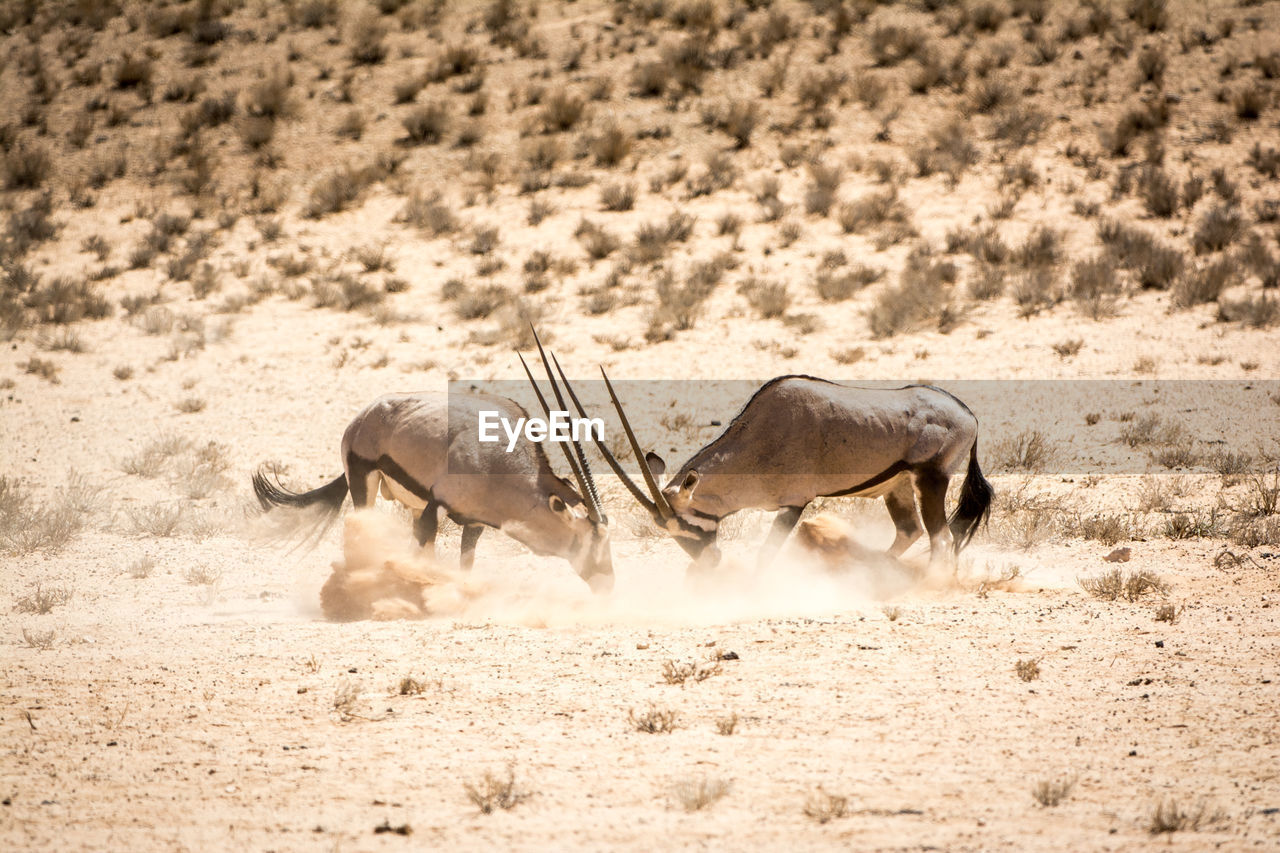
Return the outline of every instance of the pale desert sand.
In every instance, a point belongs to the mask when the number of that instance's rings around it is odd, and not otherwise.
[[[81,243],[100,234],[120,267],[159,211],[205,209],[194,230],[216,230],[216,290],[203,298],[166,276],[164,260],[104,280],[109,300],[162,290],[160,309],[73,324],[84,352],[50,351],[53,324],[14,328],[0,358],[3,476],[30,493],[29,509],[72,507],[83,529],[67,541],[23,549],[13,528],[1,558],[0,847],[27,850],[771,849],[1124,850],[1274,850],[1280,837],[1280,639],[1276,541],[1243,540],[1234,524],[1252,495],[1267,491],[1280,447],[1280,331],[1220,320],[1216,303],[1173,310],[1171,292],[1134,290],[1127,273],[1116,316],[1094,320],[1068,298],[1023,317],[1011,297],[967,299],[977,261],[958,250],[960,319],[944,333],[933,316],[882,340],[870,336],[865,313],[904,267],[911,240],[875,250],[870,234],[845,234],[834,218],[803,213],[807,167],[779,162],[788,141],[847,166],[841,200],[878,190],[871,159],[889,157],[915,228],[940,254],[950,231],[982,219],[1016,247],[1040,224],[1063,229],[1057,276],[1099,249],[1094,224],[1075,202],[1154,231],[1185,252],[1210,198],[1168,220],[1149,218],[1137,196],[1112,197],[1117,172],[1141,161],[1142,144],[1120,160],[1099,153],[1098,133],[1135,97],[1130,58],[1149,42],[1168,49],[1175,104],[1164,163],[1178,179],[1227,168],[1252,228],[1275,254],[1275,226],[1251,212],[1277,194],[1275,181],[1242,164],[1255,142],[1276,144],[1275,86],[1259,122],[1236,121],[1231,142],[1211,141],[1210,122],[1233,113],[1213,92],[1262,78],[1253,57],[1275,47],[1277,4],[1169,4],[1171,24],[1147,34],[1114,3],[1114,32],[1064,44],[1058,61],[1032,67],[1019,20],[950,38],[919,6],[882,8],[850,34],[833,66],[858,76],[872,67],[863,46],[877,22],[916,25],[972,62],[1008,40],[1019,85],[1041,75],[1026,100],[1049,113],[1048,128],[1018,153],[985,138],[987,116],[966,114],[983,158],[957,181],[912,175],[907,149],[970,96],[939,89],[913,101],[902,66],[877,70],[903,108],[887,141],[874,136],[887,111],[846,95],[829,129],[784,125],[797,111],[794,97],[761,98],[762,58],[710,76],[694,105],[628,97],[630,68],[677,29],[665,22],[614,24],[610,7],[543,3],[533,29],[550,43],[551,61],[490,44],[476,6],[458,2],[431,28],[389,32],[386,63],[357,69],[352,85],[367,126],[360,142],[335,138],[347,25],[302,29],[271,3],[233,4],[232,25],[257,37],[227,39],[207,74],[209,93],[247,88],[259,70],[293,52],[295,114],[276,123],[275,170],[245,148],[233,124],[205,131],[218,156],[217,193],[195,199],[170,185],[182,158],[150,177],[147,152],[175,133],[181,105],[159,97],[82,151],[61,140],[93,88],[68,86],[44,108],[59,166],[52,184],[61,231],[23,259],[46,279],[98,268]],[[351,416],[380,393],[522,377],[512,349],[527,342],[505,312],[463,322],[442,286],[460,274],[472,289],[491,279],[527,300],[570,376],[639,379],[761,380],[792,371],[851,381],[1111,379],[1094,406],[1043,422],[1044,405],[1018,395],[982,407],[982,462],[999,495],[990,525],[963,554],[955,581],[929,589],[913,581],[929,554],[918,543],[898,568],[876,558],[832,568],[792,544],[767,571],[753,567],[769,518],[755,512],[732,523],[723,566],[699,575],[598,466],[614,528],[615,592],[594,597],[563,560],[536,557],[495,531],[484,534],[473,573],[456,572],[457,528],[446,525],[437,564],[414,553],[407,516],[388,506],[337,524],[307,547],[288,518],[257,516],[248,476],[273,461],[291,488],[317,487],[339,471],[338,440]],[[656,272],[637,265],[610,311],[587,314],[578,289],[599,286],[614,260],[589,263],[573,233],[586,215],[622,238],[676,209],[698,215],[694,238],[671,249],[673,269],[731,250],[737,261],[689,329],[646,343]],[[583,125],[670,126],[671,137],[643,139],[615,171],[565,156],[557,174],[582,169],[593,183],[540,191],[555,212],[528,225],[529,195],[517,192],[522,124],[538,113],[521,92],[547,66],[547,87],[603,75],[617,82]],[[456,40],[474,44],[486,62],[490,106],[480,150],[497,152],[508,176],[489,194],[457,146],[396,147],[407,106],[391,104],[390,86]],[[319,589],[345,559],[427,580],[426,619],[327,621]],[[683,180],[651,191],[650,180],[679,159],[695,173],[728,139],[702,126],[698,104],[733,97],[758,99],[764,113],[750,147],[729,154],[739,174],[733,187],[690,198]],[[440,189],[462,222],[499,225],[504,269],[480,275],[467,228],[439,238],[394,221],[410,189]],[[401,173],[371,186],[349,210],[310,220],[299,212],[323,169],[401,150]],[[156,39],[116,19],[87,49],[113,69],[121,48],[155,47],[158,89],[179,73],[187,35]],[[389,313],[315,308],[313,282],[338,271],[408,286],[382,300]],[[826,252],[837,249],[888,274],[845,301],[823,302],[810,286]],[[637,400],[648,443],[668,453],[716,435],[706,416],[687,421]],[[1169,587],[1133,602],[1093,599],[1077,581],[1113,569],[1156,573]],[[125,144],[130,170],[81,210],[68,197],[93,155]],[[750,274],[788,284],[788,316],[813,314],[813,325],[761,318],[734,286]],[[1194,456],[1166,468],[1156,445],[1127,446],[1122,431],[1153,411]],[[868,550],[892,541],[881,502],[829,504]],[[816,68],[827,23],[806,4],[776,3],[797,22],[795,69]],[[1055,455],[1036,472],[1000,467],[1001,442],[1040,429]],[[1006,220],[989,216],[1002,194],[1001,166],[1018,155],[1041,174]],[[802,231],[792,243],[761,217],[754,188],[771,175]],[[1227,409],[1210,394],[1171,406],[1137,382],[1222,379]],[[523,294],[523,262],[538,248],[578,261],[539,293]],[[483,814],[466,789],[512,772],[520,802]],[[618,178],[640,188],[633,212],[600,212],[599,186]],[[15,59],[0,71],[4,108],[16,114],[31,87]],[[279,212],[261,211],[248,188],[254,172],[289,188]],[[363,275],[350,250],[386,243],[396,269]],[[630,717],[656,710],[678,715],[671,733],[638,732]],[[1162,804],[1194,819],[1168,835],[1150,831]],[[38,588],[71,593],[44,615],[23,604]],[[581,73],[560,70],[569,38],[589,43]],[[274,291],[258,302],[220,309],[266,276]],[[1229,18],[1234,34],[1204,47],[1190,37]],[[1115,66],[1081,106],[1085,66]],[[448,81],[430,84],[419,99],[463,104]],[[1250,453],[1246,474],[1220,474],[1222,452]],[[1071,782],[1060,805],[1037,803],[1038,785]],[[732,209],[744,219],[739,238],[717,234],[716,219]],[[1263,293],[1253,273],[1238,277],[1223,298]],[[685,808],[700,783],[725,795],[700,809]],[[1052,3],[1046,35],[1082,10]],[[32,357],[57,363],[57,384],[27,370]],[[311,259],[296,277],[267,262],[285,256]],[[1067,155],[1073,144],[1099,157],[1097,174]],[[6,191],[9,211],[28,206],[37,190]],[[708,676],[673,685],[663,674],[684,666]],[[39,42],[52,58],[66,25],[57,24]],[[822,822],[813,815],[843,797],[844,813]],[[344,525],[365,545],[343,558]],[[1129,563],[1104,562],[1115,545],[1132,548]],[[14,57],[27,37],[17,31],[0,44]],[[1084,524],[1104,519],[1119,531],[1102,538]],[[277,217],[284,234],[268,242],[262,220]],[[220,225],[217,211],[243,207],[244,216]],[[413,615],[393,602],[379,616]]]

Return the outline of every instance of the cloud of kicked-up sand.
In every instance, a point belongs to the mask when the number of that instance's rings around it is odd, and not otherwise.
[[[468,573],[455,568],[453,553],[436,560],[419,550],[408,535],[403,519],[375,509],[351,513],[344,519],[344,551],[320,593],[324,617],[334,620],[436,618],[543,626],[583,624],[716,624],[761,618],[816,617],[876,607],[880,602],[938,586],[926,584],[916,562],[903,563],[858,543],[858,530],[847,520],[821,515],[802,523],[792,543],[769,567],[757,568],[754,558],[755,539],[746,538],[729,544],[719,567],[699,570],[662,538],[623,539],[614,543],[615,586],[610,594],[593,594],[562,559],[535,557],[522,549],[497,547]]]

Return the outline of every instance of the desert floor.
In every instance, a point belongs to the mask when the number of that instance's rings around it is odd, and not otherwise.
[[[0,13],[0,463],[0,848],[17,850],[616,849],[1270,850],[1280,844],[1280,310],[1276,310],[1280,3],[1076,3],[637,2],[87,2],[6,6]],[[249,479],[264,464],[294,490],[318,487],[340,471],[339,438],[354,414],[380,393],[523,379],[515,351],[532,354],[531,322],[597,400],[596,365],[620,380],[758,381],[793,372],[845,381],[952,382],[979,415],[981,464],[997,491],[991,517],[948,578],[923,580],[927,542],[896,563],[873,555],[829,560],[794,539],[768,568],[754,565],[770,517],[750,511],[728,521],[723,564],[697,571],[596,461],[611,523],[616,587],[594,595],[568,565],[486,531],[472,573],[455,570],[459,530],[446,523],[435,562],[415,551],[406,513],[386,501],[306,539],[306,513],[259,512]],[[684,406],[630,382],[641,440],[672,458],[715,437],[744,399],[706,394]],[[375,589],[380,619],[326,620],[319,593],[330,574],[368,570],[421,583],[407,611]],[[881,501],[823,500],[812,509],[875,554],[894,536]]]

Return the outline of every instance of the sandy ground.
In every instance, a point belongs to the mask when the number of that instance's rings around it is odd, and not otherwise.
[[[0,40],[0,105],[6,141],[49,146],[55,235],[7,258],[42,279],[93,274],[112,316],[57,328],[14,312],[0,339],[0,850],[798,849],[923,850],[1274,850],[1280,847],[1280,548],[1275,544],[1280,436],[1280,327],[1225,318],[1218,303],[1183,308],[1120,271],[1115,315],[1096,320],[1065,294],[1074,262],[1100,253],[1099,222],[1131,222],[1183,253],[1188,276],[1225,257],[1240,263],[1221,299],[1275,299],[1258,270],[1276,261],[1275,178],[1247,162],[1255,145],[1275,145],[1276,89],[1262,71],[1280,23],[1280,4],[1170,3],[1167,28],[1143,31],[1116,6],[1104,34],[1084,30],[1086,10],[1053,3],[1040,30],[1019,13],[987,33],[904,4],[879,9],[830,54],[821,4],[776,2],[794,21],[788,47],[707,74],[697,98],[633,98],[631,70],[683,35],[673,21],[617,19],[612,4],[542,2],[529,53],[491,40],[474,4],[457,2],[435,23],[389,28],[385,63],[353,67],[346,17],[306,30],[277,3],[228,3],[232,31],[203,67],[186,34],[159,36],[118,16],[98,35],[54,21],[34,37],[18,26]],[[334,526],[305,548],[295,518],[258,517],[248,478],[268,462],[291,488],[317,487],[340,471],[338,440],[353,415],[380,393],[519,379],[517,303],[534,316],[571,376],[642,380],[756,380],[797,372],[850,381],[1107,380],[1106,386],[996,385],[964,391],[982,420],[980,458],[998,493],[993,516],[945,585],[917,583],[928,550],[916,544],[901,565],[852,559],[833,569],[793,544],[765,571],[752,558],[770,520],[755,512],[728,524],[725,564],[700,575],[599,470],[612,525],[616,589],[595,597],[566,564],[486,532],[470,576],[454,571],[459,531],[446,524],[438,564],[415,554],[405,514],[387,505]],[[891,187],[931,251],[956,265],[947,332],[933,315],[880,339],[871,336],[866,315],[903,271],[913,240],[884,243],[803,206],[818,163],[844,170],[835,210]],[[677,211],[697,216],[692,235],[661,259],[683,281],[695,264],[720,256],[730,264],[690,330],[651,336],[658,269],[620,261],[638,230]],[[409,147],[392,86],[428,68],[447,43],[474,47],[489,101],[472,146],[457,140],[469,98],[458,76],[427,83],[416,104],[448,103],[454,123],[441,143]],[[430,578],[427,619],[327,621],[319,597],[330,572],[390,564]],[[165,90],[189,72],[239,99],[236,120],[203,128],[215,181],[194,198],[175,183],[192,162],[177,131],[186,103]],[[636,384],[633,412],[645,441],[675,462],[735,412],[709,393],[686,419]],[[874,66],[867,44],[879,24],[919,26],[941,61],[962,54],[970,80],[909,94],[911,62]],[[1012,294],[1028,273],[1011,260],[1031,232],[1059,228],[1053,300],[1022,313]],[[308,219],[301,210],[329,168],[403,159],[341,212]],[[1013,145],[973,103],[980,65],[1046,124],[1024,147]],[[911,154],[947,118],[962,119],[979,158],[963,175],[915,174]],[[277,66],[294,75],[272,144],[256,152],[241,137],[252,85]],[[1128,181],[1157,153],[1177,186],[1202,178],[1206,192],[1165,219],[1149,215]],[[990,226],[1007,244],[1005,293],[975,299],[982,266],[948,235]],[[1170,124],[1118,155],[1101,143],[1126,108],[1168,94]],[[813,284],[834,249],[886,273],[844,300],[823,302]],[[1091,598],[1078,582],[1114,568],[1158,574],[1169,590],[1130,602]],[[572,132],[544,133],[541,100],[559,87],[600,92]],[[883,549],[894,535],[881,504],[826,504],[867,548]],[[1229,200],[1244,224],[1231,248],[1196,256],[1190,246],[1199,222]],[[408,197],[440,190],[459,230],[437,235],[398,221]],[[740,151],[705,118],[732,98],[760,106],[753,142]],[[189,233],[134,269],[130,259],[164,213],[196,214]],[[633,153],[608,168],[586,156],[593,135],[617,119],[634,138]],[[111,83],[123,49],[155,58],[155,97]],[[735,286],[753,276],[789,287],[785,316],[764,318]],[[523,191],[529,148],[554,137],[563,149],[544,190]],[[380,304],[349,312],[316,304],[343,277],[371,287]],[[468,293],[495,283],[507,289],[492,316],[462,320],[452,278]],[[166,270],[207,231],[207,293]],[[574,233],[585,216],[618,235],[620,249],[592,262]],[[76,526],[30,548],[5,513],[16,505],[36,533],[61,510]],[[831,114],[800,106],[802,75],[833,70]],[[1029,471],[1007,464],[1009,440],[1040,431],[1049,457]],[[514,807],[484,813],[468,795],[486,779],[513,780]],[[1260,541],[1243,541],[1234,520],[1268,487],[1273,498]],[[733,185],[697,195],[688,183],[719,153],[733,164]],[[1165,80],[1135,82],[1137,56],[1150,45],[1168,54]],[[93,164],[115,150],[128,153],[126,174],[86,190]],[[787,90],[765,97],[760,82],[783,51],[795,54]],[[602,211],[601,188],[622,181],[638,188],[634,210]],[[523,270],[538,249],[560,262],[541,291],[527,286]],[[1124,430],[1154,414],[1167,439],[1129,447]],[[2,190],[4,222],[36,202],[40,187]],[[1233,99],[1249,85],[1263,93],[1260,117],[1238,118]],[[81,146],[66,141],[94,97],[103,105]],[[768,218],[756,195],[774,178],[785,215]],[[334,134],[348,109],[367,120],[361,140]],[[639,732],[635,719],[668,711],[674,731]],[[472,234],[496,224],[498,247],[474,253]],[[1036,180],[1014,193],[1005,167],[1022,164]],[[1153,834],[1157,811],[1185,818],[1176,832]],[[370,272],[357,256],[382,245],[390,262]],[[158,303],[127,316],[123,299],[155,293]],[[882,104],[860,89],[864,74],[885,83]],[[763,7],[737,21],[752,32],[768,23]],[[1246,471],[1227,471],[1225,453],[1250,454]],[[35,103],[40,68],[49,69],[48,102]],[[1049,41],[1062,51],[1040,65],[1031,52]],[[1062,801],[1045,806],[1035,792],[1057,784]],[[741,214],[737,233],[720,233],[725,213]],[[1128,563],[1105,562],[1114,546],[1132,549]],[[1154,381],[1218,380],[1155,390]],[[486,189],[484,157],[502,165]],[[60,593],[41,614],[34,597]]]

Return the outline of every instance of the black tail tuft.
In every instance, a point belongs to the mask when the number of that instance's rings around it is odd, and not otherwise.
[[[332,512],[339,510],[348,492],[348,488],[345,475],[340,475],[328,484],[307,492],[299,493],[292,492],[281,486],[276,478],[269,479],[263,469],[259,469],[252,477],[253,490],[264,511],[268,511],[275,507],[282,506],[301,508],[321,503]]]
[[[977,456],[977,443],[976,438],[971,451],[967,475],[962,485],[958,505],[949,520],[949,526],[953,539],[954,551],[957,555],[967,545],[979,526],[985,523],[988,517],[995,490],[984,477],[980,469]]]

